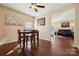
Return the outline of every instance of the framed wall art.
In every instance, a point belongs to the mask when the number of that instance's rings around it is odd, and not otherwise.
[[[67,28],[65,27],[70,27],[70,22],[62,22],[61,25],[61,27]]]
[[[5,24],[8,25],[14,25],[23,26],[23,18],[21,17],[10,15],[6,14],[5,17]]]
[[[40,26],[45,26],[45,18],[39,18],[41,19],[37,19],[37,25]]]
[[[5,24],[8,25],[16,25],[16,20],[17,20],[15,16],[9,15],[5,15]]]

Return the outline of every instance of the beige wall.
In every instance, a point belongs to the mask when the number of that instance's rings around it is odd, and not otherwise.
[[[36,18],[35,19],[35,24],[34,22],[35,29],[38,29],[39,31],[39,35],[40,39],[49,40],[50,42],[50,37],[51,33],[50,35],[51,31],[50,29],[51,27],[51,23],[50,25],[51,21],[50,18],[51,20],[51,18],[49,14],[47,15],[43,15]],[[41,18],[44,17],[45,17],[45,26],[37,26],[37,19]]]
[[[79,4],[75,4],[75,32],[74,36],[75,34],[74,46],[78,47],[79,49]]]
[[[31,21],[33,24],[34,18],[33,17],[26,14],[21,13],[11,9],[7,8],[3,6],[0,6],[0,40],[10,41],[14,40],[13,41],[17,40],[18,36],[17,38],[17,29],[21,29],[21,30],[25,27],[21,26],[11,25],[6,25],[5,22],[5,14],[16,16],[19,17],[17,16],[21,17],[19,16],[24,17],[24,22]]]
[[[1,19],[5,19],[4,18],[1,13],[2,11],[0,8],[0,40],[2,40],[2,38],[6,35],[2,32],[5,32],[4,29],[5,28],[4,24],[4,20]]]
[[[52,15],[59,13],[60,13],[69,9],[70,9],[74,8],[74,4],[70,4],[70,5],[65,6],[61,8],[48,12],[47,13],[42,15],[35,18],[35,23],[34,27],[40,31],[39,34],[40,32],[40,39],[49,40],[50,42],[51,34],[51,21]],[[45,17],[46,23],[46,25],[44,26],[37,26],[37,19],[41,18],[44,17]]]

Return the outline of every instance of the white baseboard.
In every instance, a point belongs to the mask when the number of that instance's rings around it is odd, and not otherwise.
[[[79,50],[79,45],[74,45],[75,48],[76,46]]]
[[[16,42],[18,40],[14,40],[8,39],[7,38],[5,39],[0,40],[0,45],[13,42]],[[48,40],[48,38],[46,41],[52,41],[50,39]],[[39,39],[42,40],[46,40],[44,39]]]
[[[45,40],[45,39],[39,39],[41,40]],[[52,41],[50,40],[46,40],[47,41]]]
[[[13,42],[18,41],[16,40],[7,39],[3,39],[0,41],[0,45]]]

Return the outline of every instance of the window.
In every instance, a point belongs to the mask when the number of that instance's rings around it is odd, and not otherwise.
[[[25,22],[25,29],[28,30],[32,30],[33,29],[33,25],[32,22]]]

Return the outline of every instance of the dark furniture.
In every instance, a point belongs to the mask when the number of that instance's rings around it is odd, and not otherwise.
[[[58,33],[56,34],[63,36],[70,37],[74,37],[74,33],[70,30],[68,29],[62,29],[58,30]]]
[[[39,31],[37,30],[26,30],[22,31],[18,30],[18,42],[20,45],[21,48],[21,43],[23,43],[23,50],[25,47],[25,42],[27,47],[27,43],[30,37],[31,47],[32,45],[32,41],[36,42],[35,41],[37,38],[37,46],[39,46]],[[36,39],[34,38],[37,37]]]

